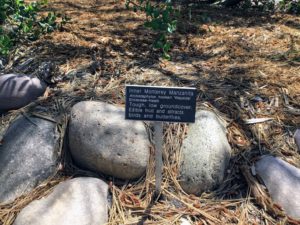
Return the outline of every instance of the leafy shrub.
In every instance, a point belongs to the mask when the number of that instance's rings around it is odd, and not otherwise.
[[[164,59],[170,59],[170,55],[168,53],[171,48],[171,43],[167,37],[175,31],[177,26],[177,22],[176,17],[178,16],[178,12],[171,3],[171,1],[167,0],[161,3],[152,3],[152,1],[146,0],[126,0],[126,7],[136,12],[139,11],[145,13],[147,17],[147,21],[144,24],[144,26],[151,29],[157,33],[157,37],[154,41],[153,46],[156,49],[161,49]]]
[[[194,5],[206,3],[207,4],[214,4],[229,7],[234,7],[238,6],[241,10],[250,9],[257,9],[263,11],[270,11],[268,12],[276,11],[280,11],[282,12],[296,14],[300,14],[300,0],[178,0],[182,3],[186,5],[191,4],[196,4]]]
[[[0,0],[0,54],[5,55],[9,53],[9,51],[18,41],[26,39],[27,40],[36,40],[40,35],[51,32],[62,27],[63,24],[67,22],[67,18],[57,15],[53,12],[49,12],[47,16],[42,16],[38,14],[42,7],[46,5],[47,2],[45,1],[26,3],[22,0]],[[61,17],[61,22],[57,22],[57,17]]]
[[[280,9],[286,12],[296,14],[298,14],[299,16],[300,12],[300,0],[281,0],[279,3]]]

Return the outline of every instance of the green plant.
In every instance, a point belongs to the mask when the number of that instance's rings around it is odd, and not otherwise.
[[[176,31],[177,23],[178,11],[174,7],[171,2],[171,0],[167,0],[161,3],[153,3],[149,0],[126,0],[126,5],[127,9],[131,9],[136,12],[140,11],[146,14],[148,20],[144,24],[144,26],[151,29],[157,33],[156,37],[153,44],[153,48],[161,50],[164,58],[166,59],[170,59],[169,51],[170,51],[172,45],[170,41],[168,40],[168,36]]]
[[[279,3],[280,9],[284,11],[289,13],[300,14],[300,0],[281,0]]]
[[[9,51],[13,45],[13,44],[10,37],[6,35],[0,35],[0,55],[7,55]]]
[[[57,15],[53,12],[49,12],[46,16],[40,15],[39,12],[47,3],[46,0],[35,2],[25,3],[24,0],[0,0],[0,54],[4,55],[8,54],[10,49],[20,40],[35,40],[43,34],[48,33],[61,28],[68,18]],[[58,17],[61,17],[61,22],[57,22]]]

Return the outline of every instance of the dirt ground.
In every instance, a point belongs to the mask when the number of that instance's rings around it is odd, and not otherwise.
[[[261,155],[268,154],[279,156],[296,166],[300,166],[300,157],[293,139],[293,134],[300,124],[300,17],[276,13],[276,14],[203,6],[191,10],[181,7],[182,13],[177,33],[172,37],[174,46],[171,52],[172,61],[167,61],[159,58],[159,52],[150,49],[154,33],[143,27],[144,16],[125,9],[125,2],[121,0],[50,0],[50,8],[66,14],[72,19],[62,30],[52,33],[33,43],[26,43],[11,56],[9,64],[10,71],[29,59],[33,59],[31,71],[41,62],[54,61],[59,65],[58,76],[64,77],[61,81],[50,87],[45,96],[33,104],[22,109],[22,113],[34,114],[59,121],[63,139],[68,118],[68,111],[75,102],[86,99],[100,100],[124,106],[124,84],[134,84],[196,87],[199,94],[197,101],[198,108],[208,108],[215,111],[228,123],[228,138],[233,150],[232,157],[224,183],[214,191],[197,196],[185,194],[180,188],[176,179],[180,154],[180,147],[188,126],[184,124],[165,124],[165,133],[163,198],[151,205],[151,195],[154,189],[153,154],[151,158],[146,176],[137,181],[124,183],[114,180],[109,181],[112,197],[109,224],[177,224],[182,217],[196,224],[300,224],[300,222],[285,216],[280,207],[270,201],[268,194],[256,177],[249,172],[252,165]],[[0,206],[0,224],[10,225],[20,209],[31,201],[48,193],[55,184],[64,179],[86,173],[73,166],[63,144],[60,145],[63,154],[61,166],[56,176],[48,181],[48,186],[38,188],[28,195],[20,197],[12,204]],[[13,111],[2,117],[3,125],[11,120],[21,111]],[[248,124],[250,118],[273,118],[267,122]]]

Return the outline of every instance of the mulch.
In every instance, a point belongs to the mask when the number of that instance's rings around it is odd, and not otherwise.
[[[27,69],[19,72],[33,73],[42,62],[51,61],[58,65],[58,69],[54,75],[60,81],[49,87],[44,96],[24,108],[1,115],[0,138],[10,124],[18,115],[35,116],[57,122],[61,135],[60,151],[61,158],[57,173],[28,194],[19,197],[12,203],[0,206],[0,225],[11,225],[18,212],[34,199],[38,199],[48,194],[57,183],[78,176],[96,176],[73,165],[65,144],[70,107],[80,100],[97,100],[124,106],[124,88],[126,84],[196,87],[198,92],[197,107],[214,111],[227,125],[228,139],[232,147],[232,157],[223,183],[213,191],[204,193],[200,196],[188,195],[181,188],[177,179],[180,155],[180,147],[188,129],[188,124],[164,123],[164,160],[162,194],[158,200],[154,199],[155,184],[154,169],[154,150],[151,146],[151,155],[146,175],[139,180],[122,182],[102,175],[109,183],[112,200],[108,224],[180,224],[180,219],[184,218],[194,224],[300,224],[300,221],[287,217],[281,208],[271,200],[266,189],[253,172],[253,165],[262,155],[271,154],[280,157],[295,166],[300,166],[300,156],[293,139],[293,134],[300,124],[300,17],[277,13],[273,14],[267,13],[203,6],[189,10],[183,7],[178,32],[172,38],[174,45],[171,54],[173,60],[169,61],[160,58],[159,52],[151,49],[151,45],[154,34],[142,26],[145,16],[126,10],[122,0],[93,1],[75,0],[52,0],[49,8],[66,13],[71,19],[64,29],[45,36],[36,42],[20,44],[10,56],[8,64],[3,72],[18,72],[18,66],[28,62]],[[150,123],[145,123],[151,140],[153,135]]]

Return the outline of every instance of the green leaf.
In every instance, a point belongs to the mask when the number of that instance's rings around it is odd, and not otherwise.
[[[163,42],[162,42],[158,40],[153,43],[153,48],[155,49],[159,49],[163,48]]]
[[[171,58],[171,57],[168,53],[164,52],[163,54],[163,58],[167,60],[170,60]]]
[[[154,10],[155,10],[153,6],[152,6],[150,2],[147,2],[145,8],[144,8],[146,15],[146,16],[150,16],[153,17],[154,12],[155,14]]]
[[[165,43],[163,46],[163,50],[164,52],[168,52],[169,51],[171,47],[171,43],[169,42]]]
[[[6,55],[10,52],[9,51],[13,45],[13,41],[9,36],[5,35],[0,35],[0,54],[2,55]]]
[[[154,10],[153,11],[153,18],[158,18],[160,14],[160,11],[156,9]]]
[[[126,1],[125,6],[128,11],[130,9],[129,2],[130,1]]]

